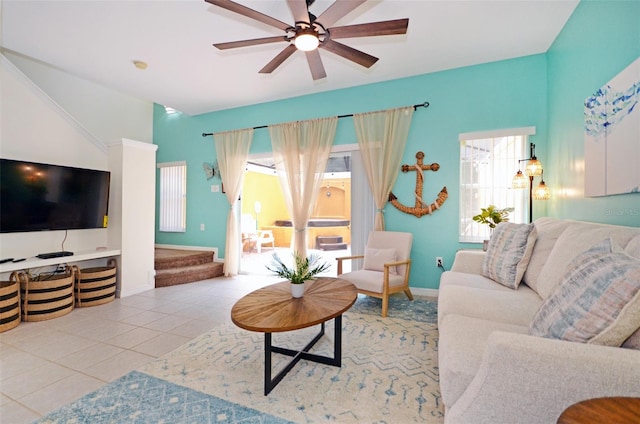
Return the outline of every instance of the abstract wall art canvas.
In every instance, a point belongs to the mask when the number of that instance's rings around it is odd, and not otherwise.
[[[640,193],[640,57],[584,101],[585,137],[585,195],[593,197],[627,193]]]

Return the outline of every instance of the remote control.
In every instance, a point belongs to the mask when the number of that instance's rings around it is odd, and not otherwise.
[[[0,264],[13,261],[15,259],[13,258],[5,258],[7,259],[2,259],[0,260]]]
[[[14,259],[12,262],[14,263],[21,262],[26,260],[26,258],[21,258],[19,259]]]

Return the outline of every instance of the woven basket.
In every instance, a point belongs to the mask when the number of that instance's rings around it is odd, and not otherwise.
[[[109,259],[106,267],[99,267],[82,269],[74,268],[78,275],[76,280],[75,293],[75,301],[77,307],[83,307],[94,306],[110,302],[115,299],[116,287],[116,263],[115,259]]]
[[[20,273],[19,276],[21,288],[22,310],[22,321],[41,321],[51,319],[65,315],[71,312],[74,306],[74,287],[75,275],[68,266],[64,274],[39,276],[32,280],[26,273]]]
[[[21,320],[20,305],[20,285],[17,272],[13,272],[10,276],[10,281],[0,281],[0,332],[4,332],[9,330],[18,326]]]

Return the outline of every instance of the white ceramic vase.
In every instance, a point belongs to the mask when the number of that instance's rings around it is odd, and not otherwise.
[[[303,297],[305,286],[304,284],[296,284],[290,283],[291,289],[291,293],[293,298],[299,298]]]

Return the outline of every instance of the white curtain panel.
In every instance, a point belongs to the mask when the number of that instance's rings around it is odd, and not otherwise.
[[[292,220],[294,230],[293,251],[303,257],[307,257],[307,224],[314,207],[335,135],[337,124],[337,117],[287,123],[271,126],[269,128],[272,143],[275,165],[279,175],[286,205]]]
[[[354,114],[353,118],[363,163],[377,210],[375,221],[375,230],[385,230],[383,211],[388,201],[388,197],[397,179],[414,109],[410,107],[359,114]]]
[[[254,130],[251,128],[247,129],[214,134],[214,142],[221,178],[230,207],[227,219],[224,272],[225,276],[238,275],[240,263],[240,233],[236,210],[244,179],[245,169]]]

